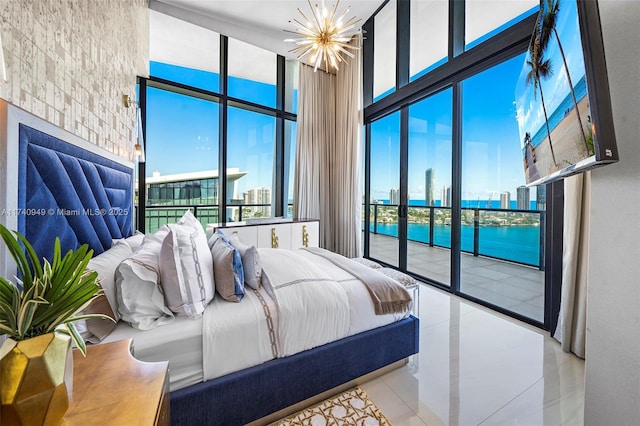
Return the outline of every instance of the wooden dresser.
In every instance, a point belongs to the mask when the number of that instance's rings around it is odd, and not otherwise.
[[[61,425],[102,425],[106,424],[119,425],[170,425],[169,401],[168,362],[159,362],[149,363],[136,360],[131,354],[132,338],[120,341],[92,346],[88,346],[86,359],[78,350],[74,350],[74,379],[71,403]]]

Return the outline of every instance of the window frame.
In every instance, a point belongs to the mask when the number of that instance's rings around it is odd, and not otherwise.
[[[285,121],[297,122],[297,114],[285,110],[286,83],[286,58],[275,53],[276,57],[276,107],[270,107],[234,97],[228,96],[228,37],[220,34],[220,69],[219,88],[217,92],[199,88],[153,76],[137,78],[139,89],[139,105],[142,117],[142,128],[145,151],[148,146],[146,131],[147,97],[147,88],[155,88],[215,102],[219,104],[219,113],[218,170],[224,171],[218,177],[218,199],[219,223],[226,223],[227,219],[225,214],[228,203],[226,191],[227,179],[226,173],[227,167],[227,122],[228,108],[232,107],[244,109],[276,118],[274,173],[274,186],[272,190],[272,197],[275,201],[273,215],[277,217],[286,215],[288,203],[286,198],[287,189],[283,187],[286,172],[283,166],[289,162],[285,160]],[[144,233],[146,229],[145,219],[147,203],[146,190],[146,163],[138,163],[138,206],[136,210],[137,230]]]
[[[400,43],[408,43],[410,35],[410,0],[397,0],[397,19],[396,26],[398,47],[396,53],[397,75],[395,91],[376,101],[373,100],[375,16],[387,3],[383,4],[362,26],[366,35],[363,46],[364,148],[364,211],[368,212],[371,205],[370,193],[371,161],[371,123],[383,117],[398,111],[404,111],[411,105],[450,87],[453,89],[452,121],[452,188],[451,270],[450,287],[426,279],[430,284],[454,294],[488,306],[488,303],[460,292],[460,263],[462,160],[462,81],[527,51],[538,13],[528,16],[465,51],[465,2],[461,0],[449,0],[448,56],[447,61],[413,81],[409,81],[409,49],[402,49]],[[562,251],[561,239],[552,238],[549,224],[561,222],[561,202],[548,196],[545,282],[545,298],[550,299],[556,290],[558,279],[558,260],[549,255]],[[516,318],[533,325],[549,330],[552,325],[550,321],[554,316],[550,309],[557,310],[546,303],[544,324],[503,308],[491,305],[492,309]],[[401,149],[406,151],[408,127],[404,119],[401,123]],[[406,270],[406,244],[401,243],[399,253],[399,268]],[[400,210],[408,208],[408,197],[401,181]],[[369,258],[370,234],[364,231],[364,256]],[[407,220],[399,214],[398,223],[398,237],[404,234],[402,222]],[[364,214],[364,230],[370,230],[370,214]],[[401,155],[401,175],[406,163]],[[558,230],[553,227],[555,236]]]

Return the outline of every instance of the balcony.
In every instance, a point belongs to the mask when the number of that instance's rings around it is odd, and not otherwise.
[[[468,295],[540,322],[544,321],[544,230],[545,212],[534,210],[463,208],[461,218],[461,268],[460,291]],[[408,222],[407,271],[448,286],[450,282],[450,238],[451,209],[444,207],[409,206],[407,214]],[[397,206],[373,204],[370,210],[370,256],[391,265],[398,266]]]
[[[540,322],[544,321],[544,211],[535,211],[465,208],[462,213],[461,291],[466,294]],[[446,285],[450,284],[450,208],[410,206],[408,210],[408,254],[407,265],[410,272]],[[392,265],[398,265],[398,250],[397,223],[392,223],[392,217],[397,217],[397,206],[383,205],[371,205],[370,257]],[[219,222],[218,207],[207,205],[146,206],[146,232],[153,232],[163,224],[176,222],[184,213],[189,208],[203,225]],[[235,221],[243,221],[271,207],[264,204],[235,204],[227,206],[228,216]],[[523,232],[518,232],[514,242],[513,229],[523,231],[524,227],[529,228]],[[291,203],[288,210],[289,217],[293,209]],[[491,239],[497,233],[500,237]]]

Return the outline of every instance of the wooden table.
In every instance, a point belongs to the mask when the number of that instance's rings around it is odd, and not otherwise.
[[[88,347],[86,359],[79,351],[74,350],[74,378],[72,398],[69,408],[61,424],[67,425],[170,425],[169,406],[168,362],[155,362],[151,363],[138,361],[131,354],[132,339],[120,341]]]

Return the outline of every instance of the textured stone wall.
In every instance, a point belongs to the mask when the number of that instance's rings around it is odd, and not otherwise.
[[[135,125],[135,109],[125,108],[122,101],[123,94],[136,95],[136,75],[148,75],[148,0],[0,0],[0,23],[3,49],[6,61],[8,82],[0,85],[0,97],[17,106],[123,158],[131,159]]]

